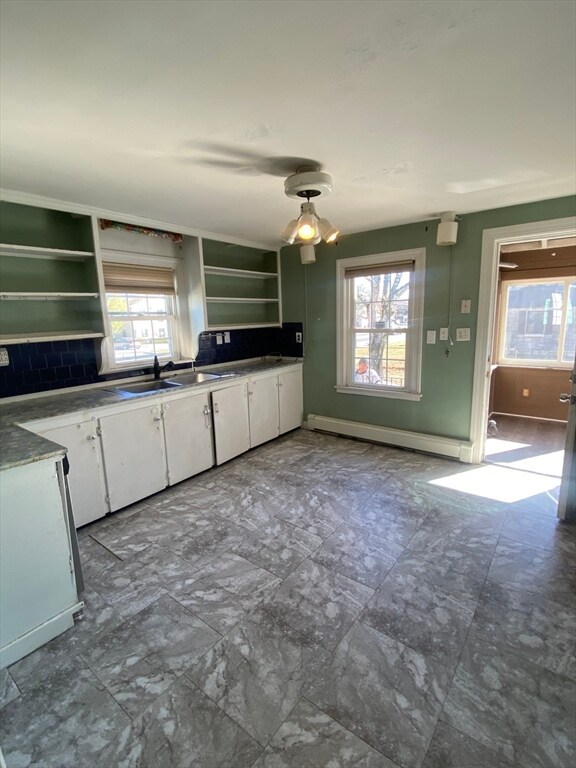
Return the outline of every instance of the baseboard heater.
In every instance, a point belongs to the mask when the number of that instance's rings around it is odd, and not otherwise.
[[[401,430],[345,420],[312,414],[308,414],[307,421],[305,425],[308,429],[327,432],[340,435],[362,439],[385,444],[435,454],[454,459],[467,463],[471,463],[472,443],[456,439]]]

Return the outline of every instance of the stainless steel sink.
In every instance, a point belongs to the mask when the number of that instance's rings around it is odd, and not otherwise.
[[[135,395],[175,388],[181,386],[181,384],[177,382],[165,380],[161,380],[157,381],[139,382],[132,384],[120,385],[112,390],[121,394],[123,393]]]
[[[221,378],[221,375],[217,374],[194,372],[180,374],[176,378],[172,378],[166,383],[170,383],[172,382],[177,385],[185,384],[187,385],[205,382]]]

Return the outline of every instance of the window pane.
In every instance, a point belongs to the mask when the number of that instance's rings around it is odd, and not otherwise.
[[[551,282],[508,286],[508,309],[506,319],[504,357],[510,359],[543,360],[553,362],[557,361],[562,318],[564,284]]]
[[[169,310],[168,303],[169,305],[169,297],[161,296],[148,296],[148,312],[155,314],[168,314]]]
[[[354,346],[352,381],[356,383],[402,388],[406,386],[406,347],[407,335],[397,330],[408,326],[408,308],[411,273],[407,272],[391,273],[353,278],[354,327],[360,329],[373,329],[368,332],[355,333]]]
[[[133,334],[132,323],[119,321],[111,321],[114,349],[114,354],[116,362],[127,362],[135,359],[136,355],[135,344],[135,340]]]
[[[406,334],[374,333],[355,333],[355,340],[353,366],[354,364],[353,381],[357,383],[401,387],[405,387],[406,361]]]
[[[107,309],[110,316],[115,363],[123,363],[151,361],[155,354],[160,358],[172,358],[176,354],[174,341],[172,337],[174,317],[172,297],[167,295],[149,294],[135,294],[123,292],[106,292]],[[157,315],[164,315],[167,317],[159,319]]]
[[[115,313],[126,314],[128,309],[127,299],[125,294],[113,294],[107,293],[106,296],[107,305],[107,309],[109,313]]]
[[[568,363],[574,362],[576,351],[576,320],[575,316],[576,310],[576,283],[572,282],[569,288],[567,309],[566,314],[566,330],[562,357],[562,361]]]
[[[353,279],[354,328],[367,328],[388,329],[406,327],[408,319],[408,306],[411,272],[400,272],[388,274],[358,277]]]

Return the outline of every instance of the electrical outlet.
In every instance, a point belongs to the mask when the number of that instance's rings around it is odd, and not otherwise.
[[[528,388],[523,388],[522,391],[522,396],[526,398],[530,397],[530,389]]]
[[[462,299],[461,302],[461,313],[463,314],[467,314],[471,312],[471,300],[469,299]]]
[[[434,330],[428,330],[427,333],[426,343],[429,344],[435,344],[436,342],[436,331]]]
[[[456,328],[456,341],[470,341],[470,328]]]
[[[7,366],[9,365],[9,361],[8,350],[5,348],[0,348],[0,366]]]
[[[230,343],[231,339],[230,334],[230,332],[225,332],[224,335],[224,343]]]
[[[218,345],[222,345],[223,343],[223,334],[221,333],[217,333],[216,336],[216,344]]]
[[[302,343],[303,337],[302,332],[296,332],[296,343]]]
[[[449,329],[447,328],[440,328],[439,337],[440,341],[447,341],[448,339],[448,333]]]

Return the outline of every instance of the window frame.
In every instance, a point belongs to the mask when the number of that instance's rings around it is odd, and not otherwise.
[[[566,324],[568,312],[568,303],[566,299],[569,293],[570,286],[575,280],[574,276],[562,276],[542,278],[512,279],[502,280],[500,287],[500,308],[498,320],[498,343],[496,364],[509,367],[536,368],[573,369],[573,361],[565,362],[561,360],[566,334]],[[556,361],[526,358],[505,358],[506,334],[506,323],[509,299],[509,288],[532,284],[545,284],[548,283],[564,283],[563,301],[560,336],[558,347],[558,353]]]
[[[138,294],[119,290],[105,291],[105,302],[110,330],[112,322],[126,322],[130,323],[136,320],[166,320],[169,326],[172,345],[172,354],[167,356],[158,354],[159,361],[177,360],[180,358],[180,345],[176,298],[175,294],[164,294],[157,292],[146,293],[138,290]],[[109,311],[107,305],[108,296],[117,294],[126,296],[135,295],[151,297],[156,296],[161,296],[167,300],[171,310],[170,314],[154,313],[136,313],[114,314]],[[153,353],[149,356],[120,362],[115,360],[115,350],[113,332],[107,337],[110,360],[110,367],[116,370],[130,370],[142,366],[147,367],[153,363],[155,354]]]
[[[337,381],[335,389],[339,393],[418,401],[422,399],[421,382],[425,267],[426,253],[425,248],[421,248],[340,259],[336,263],[337,299]],[[352,340],[356,332],[352,327],[353,280],[346,278],[345,273],[347,269],[366,267],[377,267],[411,260],[414,265],[411,275],[406,336],[406,375],[405,384],[403,388],[372,384],[361,384],[353,381],[352,370],[354,355]]]
[[[103,249],[99,266],[99,278],[101,282],[101,304],[104,317],[105,333],[101,346],[101,362],[99,368],[99,374],[118,373],[127,372],[145,368],[150,368],[153,364],[154,356],[136,361],[117,363],[115,359],[111,319],[107,306],[107,292],[105,288],[104,273],[104,263],[123,264],[130,266],[143,266],[167,268],[173,270],[174,288],[174,295],[170,296],[173,303],[174,355],[171,359],[176,363],[184,363],[193,361],[186,352],[188,336],[186,326],[186,306],[182,306],[182,300],[180,295],[182,279],[182,262],[179,258],[124,251],[114,252],[108,249]],[[185,275],[183,282],[187,284]],[[153,293],[149,295],[159,295]]]

